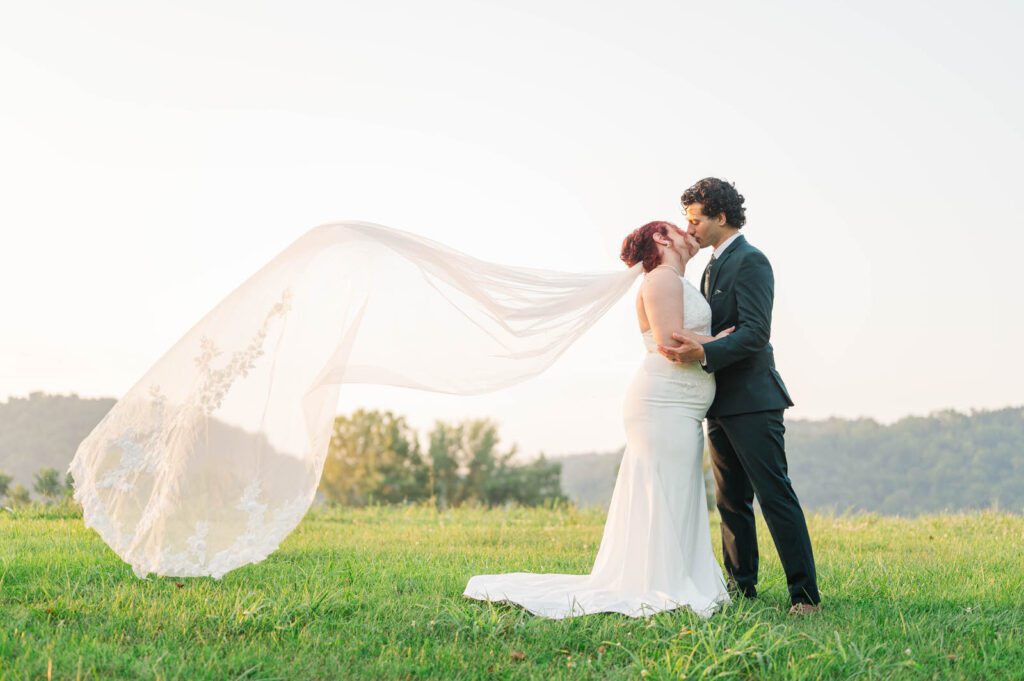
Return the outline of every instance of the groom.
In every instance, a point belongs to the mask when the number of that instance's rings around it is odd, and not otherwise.
[[[659,351],[671,361],[700,362],[706,371],[715,373],[717,392],[707,416],[718,511],[721,516],[725,568],[735,588],[748,597],[756,596],[758,557],[753,501],[756,496],[785,570],[792,605],[790,614],[807,614],[821,608],[812,549],[803,513],[788,475],[784,444],[783,410],[793,404],[775,366],[770,336],[774,281],[770,262],[739,233],[745,222],[744,199],[732,184],[715,178],[704,178],[685,191],[680,199],[689,224],[688,230],[702,248],[710,246],[715,251],[702,277],[701,290],[712,309],[712,335],[734,325],[736,329],[732,334],[702,345],[691,332],[672,334],[679,347],[658,346]]]

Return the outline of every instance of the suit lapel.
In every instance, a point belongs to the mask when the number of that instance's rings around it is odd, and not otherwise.
[[[719,258],[717,258],[712,268],[709,285],[708,298],[710,300],[714,293],[716,284],[719,274],[726,262],[739,245],[745,242],[745,237],[741,234],[730,244]]]

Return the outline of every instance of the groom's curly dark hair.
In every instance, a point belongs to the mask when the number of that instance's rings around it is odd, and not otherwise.
[[[702,204],[702,211],[705,216],[713,217],[725,212],[727,224],[734,228],[741,228],[745,223],[744,197],[737,190],[734,184],[714,177],[709,177],[700,180],[684,192],[681,197],[682,206],[686,206],[696,203]]]

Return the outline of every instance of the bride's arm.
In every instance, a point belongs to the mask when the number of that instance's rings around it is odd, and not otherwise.
[[[680,335],[687,335],[697,343],[704,344],[723,338],[731,334],[736,329],[735,325],[726,329],[713,336],[697,334],[689,331],[684,330],[676,332]]]
[[[658,352],[673,362],[693,362],[700,361],[702,365],[705,365],[703,350],[705,344],[724,338],[732,333],[737,328],[734,326],[726,328],[714,336],[707,336],[683,329],[672,334],[672,342],[679,342],[679,345],[669,345],[658,343]]]
[[[645,275],[641,288],[641,293],[644,310],[651,327],[655,342],[662,345],[673,343],[672,333],[682,331],[684,318],[683,307],[683,283],[672,268],[654,269]]]

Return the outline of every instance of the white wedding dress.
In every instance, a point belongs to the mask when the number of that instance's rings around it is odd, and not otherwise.
[[[625,394],[623,414],[627,440],[599,548],[591,572],[587,575],[526,573],[486,574],[471,577],[463,594],[473,599],[514,602],[535,614],[555,619],[601,612],[617,612],[636,617],[687,606],[700,616],[708,616],[729,599],[723,574],[712,550],[702,466],[704,443],[702,421],[715,395],[715,378],[696,364],[674,364],[658,353],[652,331],[641,334],[647,351]],[[684,278],[684,327],[704,335],[710,334],[711,313],[705,298]]]

